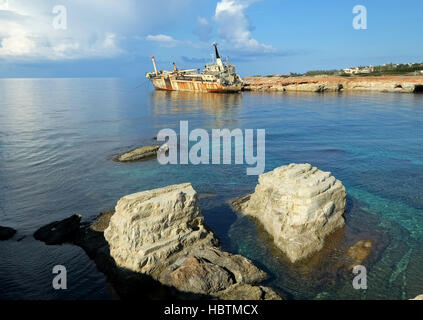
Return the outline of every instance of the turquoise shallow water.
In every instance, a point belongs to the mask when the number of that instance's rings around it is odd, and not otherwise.
[[[248,256],[269,273],[267,284],[275,288],[285,297],[296,299],[407,299],[423,292],[423,95],[389,94],[253,94],[226,95],[154,92],[147,84],[137,88],[137,81],[118,79],[0,79],[0,224],[18,228],[18,235],[11,241],[0,243],[0,299],[110,299],[111,295],[105,278],[80,249],[71,246],[47,247],[32,238],[32,234],[39,226],[80,212],[86,220],[94,218],[99,212],[112,208],[120,197],[130,193],[182,182],[191,182],[197,191],[215,196],[200,200],[206,220],[220,238],[224,249]],[[198,127],[209,130],[216,128],[266,129],[266,171],[291,162],[308,162],[326,171],[330,171],[346,185],[348,196],[347,227],[333,238],[335,249],[325,261],[314,266],[312,261],[293,266],[273,247],[269,238],[254,222],[233,212],[226,203],[229,199],[251,192],[257,182],[257,177],[245,175],[245,166],[226,165],[186,166],[161,166],[156,161],[122,164],[112,162],[114,156],[136,146],[152,143],[159,130],[168,127],[178,130],[180,120],[188,120],[191,130]],[[368,291],[357,291],[352,288],[352,274],[339,272],[333,265],[338,261],[337,252],[361,239],[375,240],[375,247],[366,264],[368,268]],[[68,266],[68,291],[56,292],[51,286],[53,266],[59,264]]]

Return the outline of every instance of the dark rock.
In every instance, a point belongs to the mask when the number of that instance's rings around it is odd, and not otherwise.
[[[234,281],[231,274],[226,270],[204,259],[193,257],[184,258],[184,261],[181,266],[172,271],[164,272],[160,275],[159,281],[166,285],[172,286],[182,291],[204,294],[209,294],[223,290],[232,285]]]
[[[3,241],[8,240],[13,237],[16,233],[17,231],[15,229],[7,227],[1,227],[0,225],[0,241]]]
[[[34,234],[34,239],[44,242],[48,245],[59,245],[70,242],[74,241],[78,235],[80,230],[81,215],[74,215],[62,221],[57,221],[49,224],[37,230]]]
[[[85,225],[80,228],[78,235],[75,240],[74,243],[83,249],[91,259],[96,260],[103,256],[103,252],[107,252],[106,256],[111,254],[107,253],[108,244],[106,240],[105,240],[103,232],[109,225],[110,219],[116,211],[113,210],[101,213],[92,224]],[[102,262],[98,265],[104,265]]]
[[[115,211],[116,210],[112,210],[108,211],[101,213],[90,227],[93,231],[102,232],[104,232],[107,227],[108,227],[110,222],[110,218],[114,215]]]
[[[184,257],[180,259],[161,273],[159,277],[159,281],[164,284],[174,287],[181,291],[213,295],[214,296],[219,295],[219,292],[227,289],[235,284],[255,284],[262,281],[267,277],[266,273],[255,266],[251,261],[240,255],[236,255],[225,252],[215,247],[206,247],[193,250],[188,257]]]
[[[201,249],[194,249],[191,254],[196,257],[210,262],[226,270],[231,273],[234,279],[234,283],[241,283],[256,284],[261,282],[267,278],[267,274],[263,271],[254,265],[252,261],[240,255],[233,254],[223,251],[216,247],[208,247]]]
[[[242,207],[250,200],[251,196],[251,194],[247,194],[247,195],[234,199],[229,201],[229,203],[235,211],[241,211]]]

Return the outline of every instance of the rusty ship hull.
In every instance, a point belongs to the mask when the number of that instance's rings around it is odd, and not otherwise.
[[[184,80],[160,77],[151,79],[153,85],[156,90],[175,91],[185,91],[208,92],[214,92],[218,93],[231,92],[240,92],[242,88],[242,84],[238,84],[226,86],[216,82],[211,82],[203,81],[195,79],[191,80]]]
[[[239,75],[235,71],[235,66],[230,64],[229,65],[228,57],[226,63],[223,62],[218,51],[217,44],[214,43],[216,58],[216,62],[211,64],[206,65],[204,70],[199,74],[199,69],[191,69],[179,70],[174,62],[172,71],[158,71],[154,56],[152,58],[154,72],[147,73],[146,76],[152,83],[156,90],[177,91],[206,92],[240,92],[243,86],[243,82]]]

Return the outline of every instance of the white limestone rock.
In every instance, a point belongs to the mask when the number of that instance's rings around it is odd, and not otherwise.
[[[261,222],[269,234],[273,236],[275,244],[285,253],[292,262],[296,262],[307,257],[323,248],[325,237],[345,224],[344,215],[346,204],[346,193],[345,188],[339,180],[332,176],[330,172],[323,172],[308,164],[292,164],[280,167],[259,177],[259,183],[256,187],[255,192],[248,198],[243,198],[236,203],[240,211],[256,218]]]
[[[109,226],[104,233],[105,238],[110,246],[110,253],[118,266],[134,271],[157,276],[162,270],[174,262],[179,257],[196,247],[208,246],[216,242],[213,233],[206,229],[198,204],[197,195],[190,183],[186,183],[138,193],[124,197],[117,203],[116,212],[110,220]]]

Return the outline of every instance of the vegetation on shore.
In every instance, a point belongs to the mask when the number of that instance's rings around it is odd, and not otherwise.
[[[361,72],[354,74],[346,73],[343,69],[321,70],[311,70],[304,73],[298,73],[292,72],[288,74],[276,74],[266,75],[266,77],[289,77],[312,76],[319,76],[323,75],[334,76],[343,76],[347,77],[354,76],[371,76],[394,75],[423,75],[423,63],[411,63],[395,64],[392,63],[379,66],[373,66],[372,71],[368,72]],[[369,67],[359,66],[358,69],[365,69]]]

